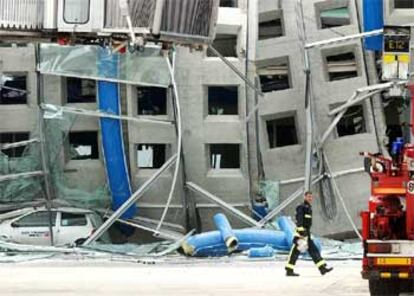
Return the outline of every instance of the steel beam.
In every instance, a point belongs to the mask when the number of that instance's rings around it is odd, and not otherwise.
[[[252,218],[225,202],[223,200],[209,192],[192,182],[187,182],[186,184],[187,188],[193,191],[194,192],[198,193],[203,197],[215,203],[228,212],[242,221],[248,224],[256,227],[260,227],[259,223]]]
[[[108,230],[110,226],[112,226],[128,208],[132,205],[137,202],[156,180],[160,177],[162,173],[170,167],[177,159],[177,154],[174,154],[171,158],[166,161],[161,168],[148,179],[144,183],[136,192],[132,194],[130,198],[126,201],[101,225],[83,244],[84,246],[89,244],[97,240],[104,232]]]

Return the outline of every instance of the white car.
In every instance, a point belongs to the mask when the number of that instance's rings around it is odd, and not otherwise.
[[[84,209],[65,207],[52,208],[50,212],[44,207],[30,207],[4,214],[0,214],[0,237],[1,239],[17,243],[35,245],[45,245],[50,246],[50,218],[52,222],[53,239],[55,246],[70,245],[82,243],[88,237],[103,223],[101,217],[92,211]],[[107,242],[108,236],[102,238]]]

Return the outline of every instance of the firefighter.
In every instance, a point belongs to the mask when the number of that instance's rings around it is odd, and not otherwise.
[[[298,276],[300,275],[294,272],[294,267],[300,253],[300,249],[303,249],[303,243],[307,243],[308,251],[314,262],[319,269],[320,273],[323,275],[329,272],[334,268],[328,267],[326,263],[321,256],[320,253],[311,237],[310,229],[312,224],[312,207],[311,205],[313,198],[312,192],[308,191],[304,195],[304,202],[296,208],[296,220],[297,226],[293,241],[293,244],[289,254],[288,261],[285,268],[287,276]]]

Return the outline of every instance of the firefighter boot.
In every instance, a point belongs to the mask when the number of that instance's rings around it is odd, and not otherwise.
[[[333,270],[333,267],[327,267],[327,265],[322,265],[319,269],[321,274],[324,275],[329,272]]]
[[[289,268],[284,269],[286,270],[286,276],[291,276],[295,277],[299,276],[299,274],[294,272],[294,270]]]

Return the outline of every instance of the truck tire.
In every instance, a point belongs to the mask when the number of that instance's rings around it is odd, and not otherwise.
[[[369,283],[370,296],[398,296],[399,294],[399,282],[395,280],[388,279],[384,280],[371,280],[370,278]]]
[[[414,291],[414,281],[412,280],[401,280],[400,283],[399,287],[400,289],[400,293],[404,292],[405,293],[413,293]]]

